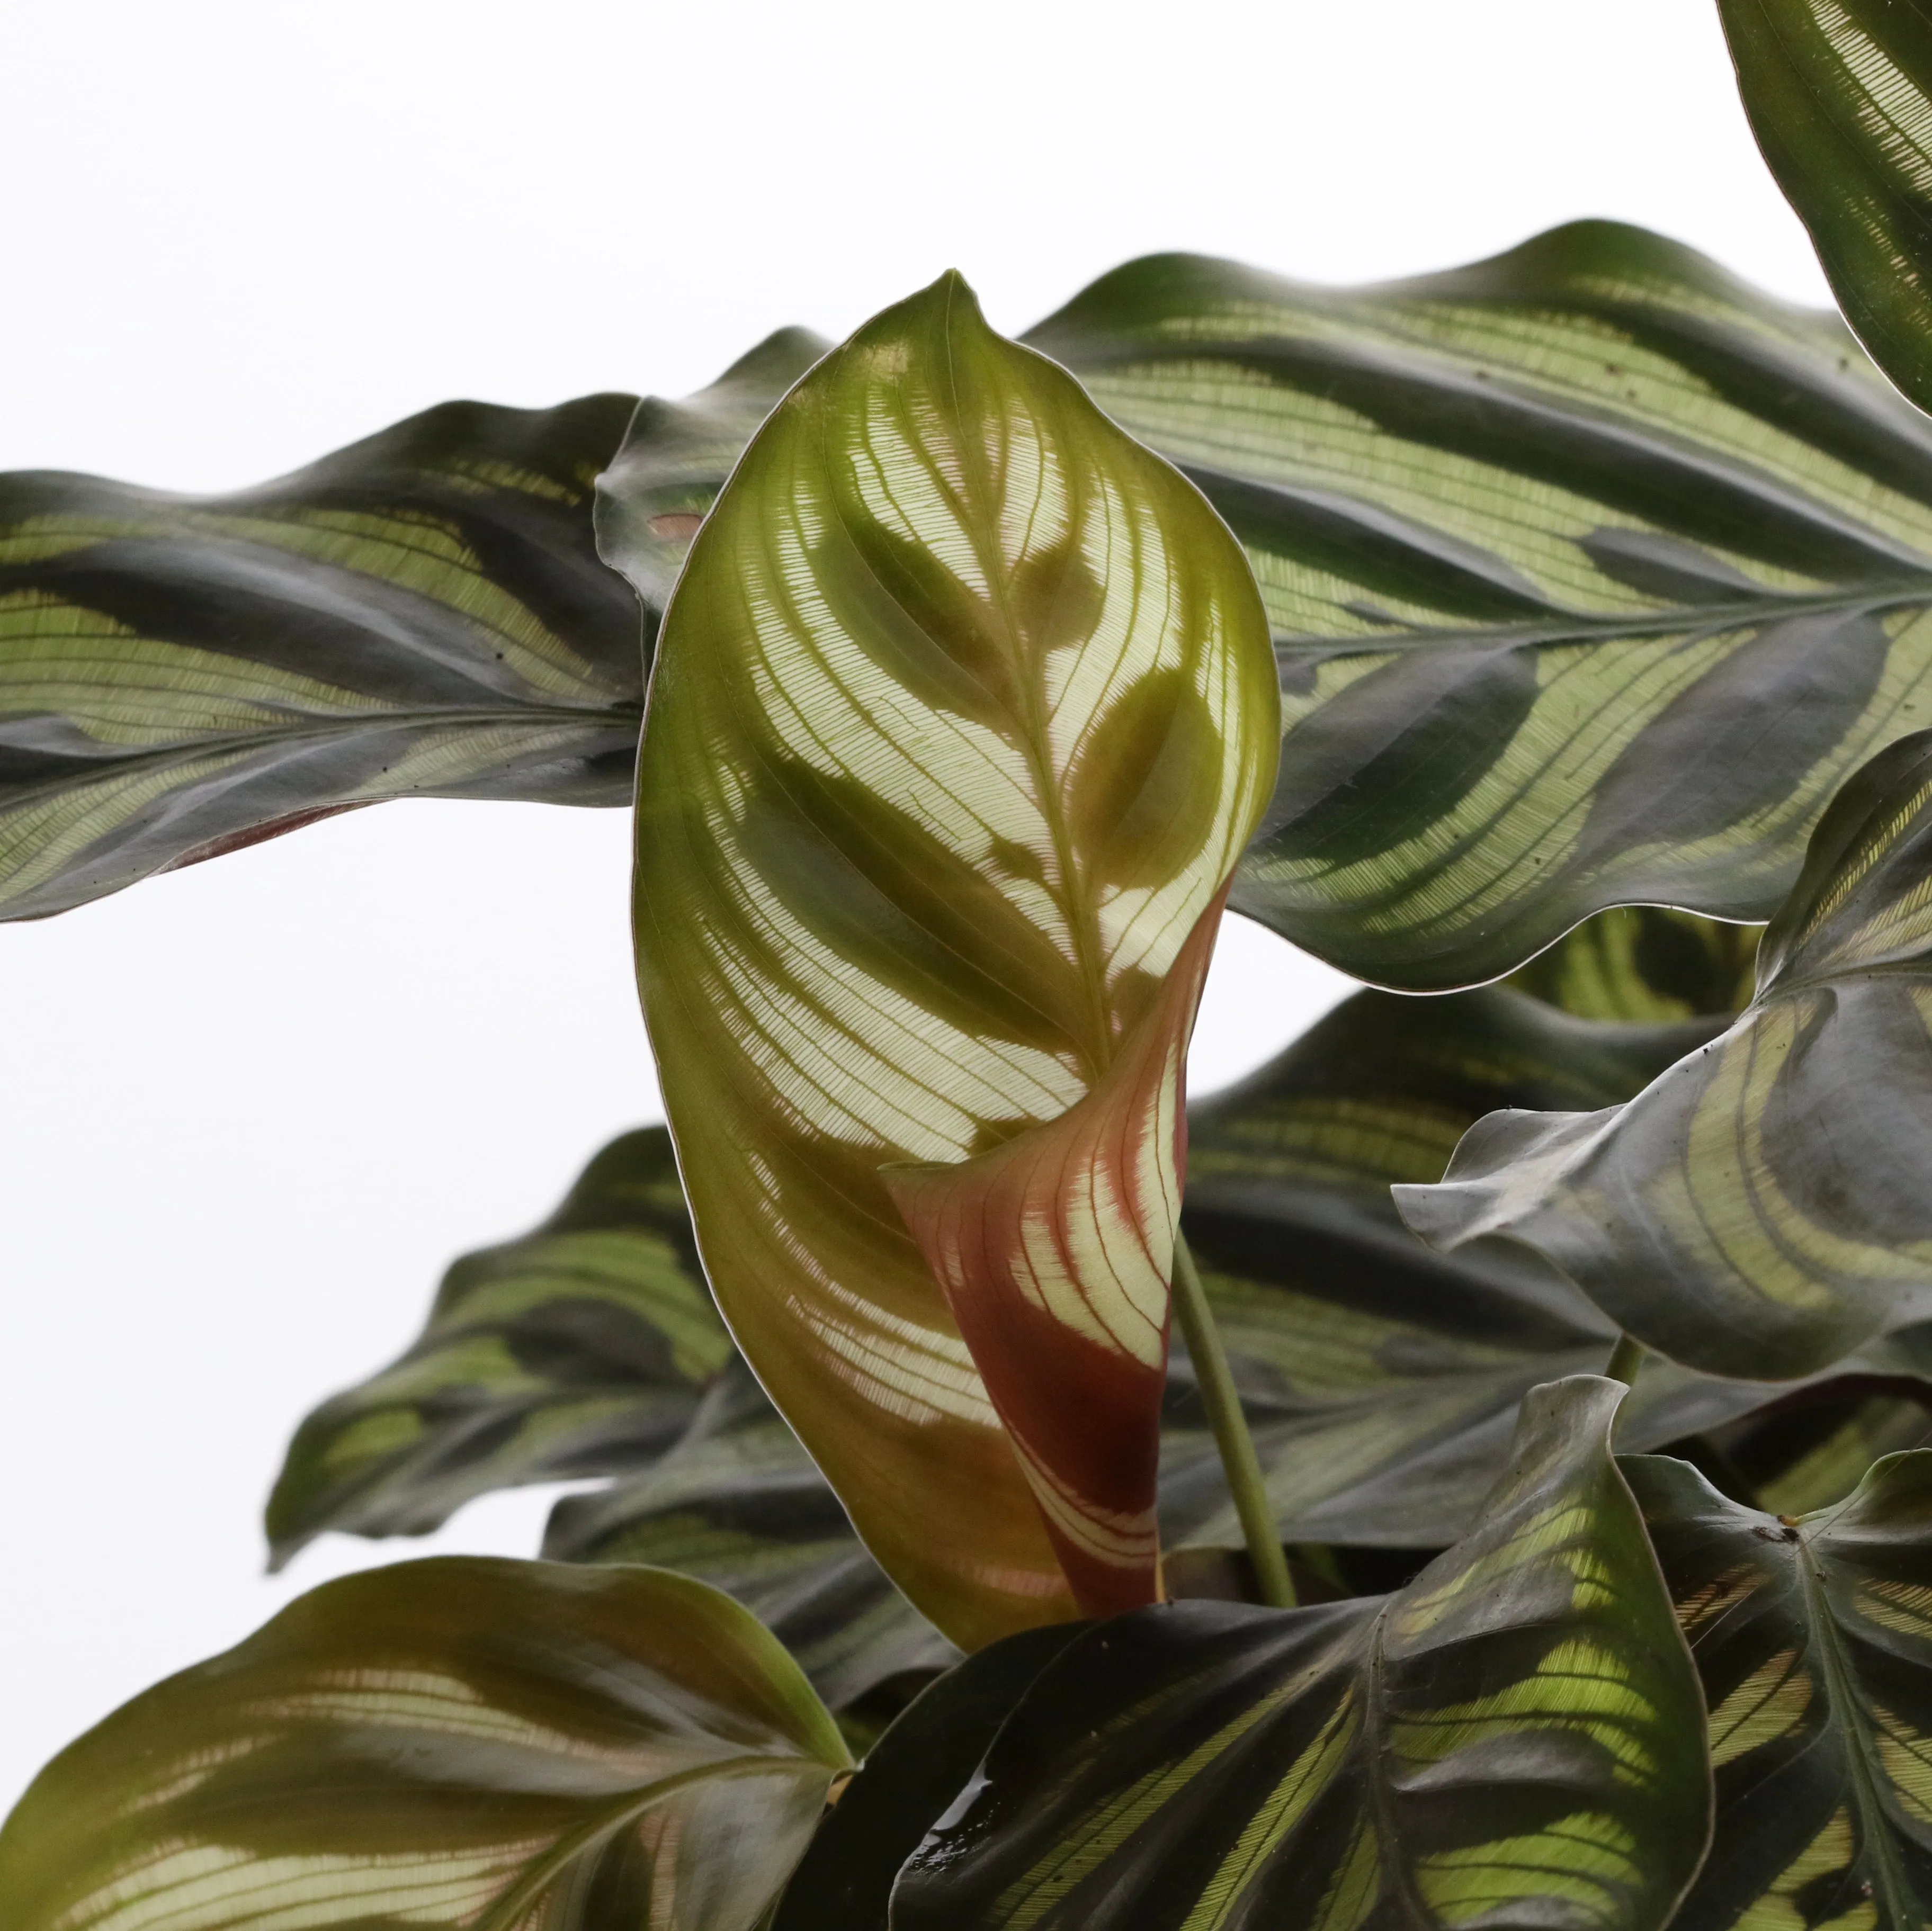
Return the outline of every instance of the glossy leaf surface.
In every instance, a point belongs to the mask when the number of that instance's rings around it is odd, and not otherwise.
[[[1632,227],[1588,222],[1555,230],[1492,261],[1414,280],[1354,289],[1315,288],[1198,256],[1156,256],[1106,275],[1025,338],[1076,370],[1100,406],[1197,481],[1243,540],[1267,601],[1283,676],[1285,734],[1280,788],[1235,886],[1234,904],[1360,978],[1433,990],[1508,972],[1600,907],[1654,901],[1742,920],[1768,918],[1796,877],[1808,835],[1838,787],[1882,744],[1932,721],[1932,427],[1886,385],[1837,320],[1769,300],[1692,252]]]
[[[708,1273],[738,1339],[890,1573],[941,1627],[968,1645],[1071,1612],[1068,1576],[1088,1601],[1146,1600],[1154,1583],[1152,1494],[1178,1162],[1180,1065],[1220,891],[1271,781],[1277,706],[1262,615],[1240,553],[1190,487],[1105,421],[1060,370],[992,334],[956,277],[884,313],[814,369],[758,433],[696,539],[665,622],[650,702],[638,809],[640,980]]]
[[[946,1669],[958,1654],[907,1600],[860,1543],[836,1495],[740,1360],[721,1376],[682,1439],[647,1473],[597,1493],[562,1499],[553,1511],[542,1552],[553,1560],[646,1564],[696,1576],[743,1602],[785,1645],[830,1707],[842,1710],[880,1682],[902,1672]]]
[[[886,1931],[891,1889],[901,1868],[972,1777],[1002,1723],[1033,1682],[1080,1633],[1081,1624],[1057,1624],[1007,1638],[967,1660],[922,1692],[882,1737],[822,1825],[787,1888],[771,1931]]]
[[[1492,1924],[1658,1931],[1696,1870],[1710,1829],[1701,1699],[1636,1507],[1607,1452],[1618,1385],[1584,1377],[1539,1390],[1528,1404],[1511,1466],[1468,1535],[1395,1596],[1286,1612],[1196,1603],[1148,1609],[1088,1632],[1046,1672],[1000,1732],[981,1774],[902,1876],[893,1899],[893,1931],[963,1931],[1023,1925],[1046,1931],[1204,1931],[1207,1927]]]
[[[1470,1131],[1440,1186],[1398,1189],[1408,1224],[1441,1248],[1496,1236],[1522,1242],[1566,1271],[1630,1334],[1676,1360],[1708,1371],[1772,1378],[1817,1371],[1873,1336],[1932,1310],[1932,1058],[1927,1035],[1932,981],[1932,734],[1920,734],[1886,750],[1848,786],[1817,830],[1800,882],[1762,940],[1754,1002],[1722,1037],[1685,1057],[1625,1107],[1596,1113],[1496,1114]]]
[[[1907,1931],[1932,1918],[1932,1453],[1884,1461],[1842,1504],[1800,1520],[1762,1514],[1726,1500],[1682,1462],[1638,1456],[1623,1465],[1644,1511],[1708,1701],[1718,1822],[1710,1859],[1676,1922],[1685,1931],[1726,1931],[1737,1925],[1840,1926]]]
[[[62,911],[155,872],[237,847],[348,806],[412,795],[616,805],[628,799],[644,686],[642,644],[635,603],[597,559],[591,526],[593,478],[619,444],[633,398],[602,394],[541,412],[454,403],[425,412],[278,481],[225,496],[182,497],[82,475],[25,472],[0,477],[0,918]]]
[[[1754,135],[1778,181],[1808,229],[1844,313],[1880,364],[1921,408],[1932,403],[1932,19],[1912,0],[1719,0],[1719,8]]]
[[[0,1832],[0,1917],[14,1931],[255,1931],[446,1926],[466,1931],[604,1931],[620,1924],[670,1931],[751,1931],[808,1840],[831,1781],[850,1762],[836,1728],[778,1645],[731,1600],[689,1579],[642,1570],[589,1570],[470,1558],[446,1558],[350,1576],[301,1599],[238,1648],[148,1691],[68,1750],[43,1773]]]
[[[399,1360],[357,1387],[331,1399],[302,1424],[268,1507],[266,1527],[277,1567],[326,1528],[372,1536],[426,1534],[476,1495],[518,1484],[628,1472],[656,1460],[692,1423],[705,1390],[736,1353],[704,1286],[668,1133],[656,1127],[624,1135],[593,1159],[555,1216],[525,1237],[460,1258],[445,1276],[423,1335]]]

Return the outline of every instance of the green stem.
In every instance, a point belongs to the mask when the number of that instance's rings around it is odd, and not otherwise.
[[[1172,1282],[1174,1308],[1191,1359],[1264,1603],[1278,1609],[1295,1607],[1296,1597],[1255,1445],[1236,1390],[1228,1360],[1186,1239],[1177,1228]]]
[[[1628,1334],[1620,1334],[1604,1372],[1606,1378],[1621,1381],[1628,1386],[1634,1386],[1646,1354],[1644,1347]]]

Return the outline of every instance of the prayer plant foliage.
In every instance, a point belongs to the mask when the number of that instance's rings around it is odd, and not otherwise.
[[[278,1564],[320,1534],[420,1534],[488,1489],[570,1477],[536,1562],[406,1562],[313,1591],[243,1645],[140,1697],[54,1761],[0,1831],[0,1920],[12,1931],[1262,1931],[1909,1930],[1932,1916],[1932,427],[1885,381],[1932,402],[1932,40],[1916,6],[1720,0],[1747,108],[1856,328],[1771,301],[1660,237],[1584,222],[1470,268],[1368,289],[1313,289],[1198,256],[1130,262],[1010,343],[950,274],[837,346],[782,329],[682,403],[599,396],[542,414],[450,404],[262,489],[198,500],[45,474],[0,478],[0,916],[38,916],[344,808],[412,793],[620,804],[635,776],[638,977],[670,1119],[607,1147],[544,1225],[453,1265],[416,1345],[301,1425],[268,1510]],[[1186,1105],[1184,1057],[1226,904],[1386,990],[1362,990],[1239,1086]]]

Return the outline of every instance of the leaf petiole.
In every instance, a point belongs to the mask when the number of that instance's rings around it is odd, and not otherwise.
[[[1623,1381],[1628,1387],[1634,1386],[1646,1356],[1645,1348],[1628,1333],[1620,1334],[1604,1372],[1606,1378]]]
[[[1185,1237],[1177,1228],[1172,1277],[1174,1305],[1217,1447],[1264,1603],[1280,1609],[1296,1607],[1296,1595],[1266,1489],[1261,1465],[1232,1376],[1228,1360]]]

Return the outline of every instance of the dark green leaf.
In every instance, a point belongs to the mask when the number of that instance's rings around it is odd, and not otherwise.
[[[280,481],[226,496],[183,498],[86,476],[27,472],[0,477],[0,918],[63,910],[156,872],[249,844],[337,811],[386,798],[426,795],[614,805],[628,802],[642,703],[644,663],[636,603],[596,557],[591,525],[593,478],[618,445],[634,399],[602,394],[540,412],[454,403],[425,412]]]
[[[835,1725],[778,1644],[730,1599],[687,1579],[644,1570],[587,1570],[448,1558],[346,1577],[301,1599],[238,1648],[148,1690],[54,1760],[0,1831],[0,1921],[16,1931],[399,1931],[404,1926],[470,1931],[751,1930],[807,1844],[832,1780],[850,1762]]]
[[[1754,989],[1756,960],[1762,927],[1715,922],[1662,907],[1634,907],[1609,910],[1585,921],[1504,982],[1583,1018],[1655,1024],[1736,1012],[1748,1003]]]
[[[1932,1438],[1932,1351],[1922,1324],[1864,1351],[1882,1369],[1886,1357],[1905,1374],[1858,1373],[1822,1378],[1741,1421],[1711,1432],[1700,1443],[1670,1447],[1666,1452],[1690,1461],[1732,1498],[1777,1514],[1804,1515],[1838,1504],[1853,1492],[1874,1463],[1889,1454],[1922,1447]]]
[[[1707,1372],[1772,1378],[1816,1372],[1875,1335],[1932,1311],[1932,732],[1893,744],[1858,774],[1818,826],[1797,886],[1764,937],[1754,1003],[1722,1037],[1682,1059],[1628,1105],[1597,1112],[1496,1114],[1471,1130],[1440,1186],[1397,1189],[1408,1223],[1441,1248],[1496,1237],[1523,1243],[1564,1270],[1627,1332],[1671,1357]]]
[[[1081,1632],[1082,1624],[1063,1624],[1019,1633],[981,1651],[928,1687],[884,1734],[820,1829],[788,1887],[770,1931],[886,1931],[890,1891],[898,1871],[970,1778],[1005,1720],[1025,1690]]]
[[[1634,228],[1588,222],[1556,230],[1492,261],[1418,280],[1354,290],[1310,287],[1197,256],[1156,256],[1107,275],[1025,338],[1076,371],[1102,406],[1197,481],[1244,541],[1268,604],[1282,671],[1286,731],[1279,788],[1235,886],[1235,905],[1361,978],[1432,990],[1505,973],[1600,907],[1653,901],[1736,919],[1767,919],[1796,877],[1807,835],[1839,785],[1885,742],[1932,722],[1932,427],[1884,383],[1838,321],[1768,300],[1690,251]]]
[[[1752,129],[1774,176],[1808,229],[1844,313],[1880,364],[1916,403],[1932,409],[1932,20],[1914,0],[1721,0],[1718,4]]]
[[[646,1474],[598,1493],[563,1499],[554,1510],[542,1552],[558,1561],[642,1563],[698,1576],[743,1602],[784,1642],[831,1708],[843,1710],[883,1680],[902,1672],[946,1669],[959,1654],[901,1594],[860,1543],[832,1489],[740,1360],[718,1378],[684,1438]]]
[[[1890,1457],[1841,1505],[1800,1519],[1759,1513],[1726,1499],[1682,1462],[1637,1456],[1623,1464],[1645,1515],[1708,1700],[1718,1821],[1710,1858],[1676,1922],[1683,1931],[1729,1931],[1734,1926],[1842,1927],[1861,1931],[1915,1931],[1932,1918],[1932,1453]]]
[[[276,1567],[326,1528],[370,1535],[425,1534],[478,1493],[523,1483],[630,1471],[656,1460],[690,1424],[704,1390],[736,1353],[703,1282],[668,1132],[655,1127],[623,1135],[595,1158],[554,1216],[526,1237],[459,1259],[446,1276],[422,1337],[392,1366],[325,1404],[302,1424],[268,1507],[267,1528]]]
[[[981,1773],[902,1875],[892,1900],[893,1931],[1182,1931],[1374,1924],[1660,1931],[1697,1869],[1710,1830],[1702,1701],[1634,1503],[1610,1459],[1607,1439],[1621,1386],[1581,1377],[1536,1391],[1528,1402],[1511,1465],[1471,1534],[1394,1597],[1286,1612],[1197,1603],[1144,1610],[1092,1629],[1047,1669],[1000,1731]]]

